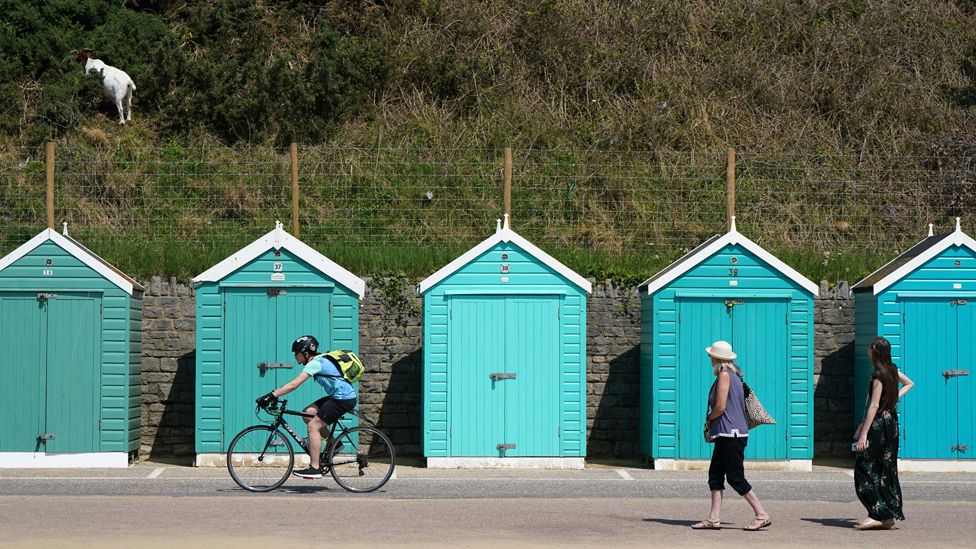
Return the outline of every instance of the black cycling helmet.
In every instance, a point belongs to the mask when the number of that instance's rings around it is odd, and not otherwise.
[[[292,347],[292,354],[302,353],[306,353],[310,355],[316,354],[319,344],[316,338],[310,335],[306,335],[300,337],[293,342]]]

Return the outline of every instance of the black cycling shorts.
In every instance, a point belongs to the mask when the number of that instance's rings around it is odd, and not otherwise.
[[[358,399],[336,399],[327,396],[317,400],[312,404],[318,409],[316,416],[323,420],[327,425],[331,425],[346,413],[355,408]]]

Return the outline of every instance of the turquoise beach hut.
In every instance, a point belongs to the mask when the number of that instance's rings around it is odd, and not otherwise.
[[[976,419],[976,406],[973,401],[976,352],[976,240],[963,233],[957,217],[955,232],[934,236],[930,225],[929,236],[852,287],[855,304],[855,346],[854,405],[856,423],[863,418],[865,398],[872,369],[867,356],[867,347],[873,338],[880,335],[890,340],[893,361],[916,385],[899,404],[901,434],[898,469],[976,471],[976,449],[973,424]]]
[[[582,468],[586,450],[586,296],[592,290],[589,282],[510,229],[506,215],[504,226],[499,225],[494,234],[420,283],[416,292],[423,297],[424,340],[423,403],[423,450],[429,467],[521,467]]]
[[[126,467],[139,450],[141,431],[141,330],[143,287],[67,235],[67,223],[63,235],[48,228],[0,260],[0,444],[0,467]]]
[[[746,459],[767,461],[767,465],[797,470],[811,470],[813,452],[813,375],[814,299],[820,288],[736,230],[733,216],[729,233],[712,237],[638,287],[641,301],[640,387],[640,453],[653,460],[655,469],[673,469],[691,466],[697,460],[710,460],[711,446],[703,441],[702,429],[707,408],[707,395],[714,378],[704,349],[716,340],[731,341],[746,381],[778,424],[760,426],[750,432]]]
[[[196,289],[196,465],[222,465],[228,444],[241,429],[255,423],[254,399],[294,378],[301,370],[290,351],[294,338],[307,334],[315,335],[323,349],[340,348],[358,352],[359,335],[358,324],[359,302],[365,292],[365,282],[285,231],[279,222],[276,228],[193,279]],[[286,397],[290,408],[301,408],[323,395],[314,383],[307,383]]]

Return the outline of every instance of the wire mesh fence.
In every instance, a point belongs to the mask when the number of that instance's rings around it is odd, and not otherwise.
[[[119,267],[142,273],[202,270],[273,228],[276,219],[291,227],[292,205],[291,159],[288,151],[257,147],[242,148],[166,146],[154,149],[59,145],[55,155],[54,219],[58,228],[67,221],[71,235]],[[555,256],[571,250],[602,254],[606,257],[648,254],[671,259],[725,228],[728,178],[725,150],[628,152],[533,150],[513,151],[512,228]],[[930,222],[943,232],[951,229],[954,218],[976,207],[976,159],[875,156],[784,155],[740,150],[735,161],[735,208],[739,230],[765,247],[819,255],[868,252],[892,255],[923,237]],[[301,239],[331,256],[358,249],[380,257],[385,249],[394,254],[463,250],[491,234],[503,209],[503,152],[489,149],[421,150],[302,147],[298,153],[299,222]],[[46,160],[44,147],[0,151],[0,254],[8,252],[46,227]]]

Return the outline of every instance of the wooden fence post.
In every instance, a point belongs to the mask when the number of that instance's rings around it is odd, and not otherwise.
[[[292,195],[292,233],[295,238],[300,238],[299,227],[299,195],[298,172],[298,151],[296,142],[292,142],[290,148],[291,175]]]
[[[504,213],[509,216],[509,222],[511,219],[511,196],[512,174],[512,151],[511,147],[504,147]]]
[[[55,187],[54,183],[55,173],[55,143],[52,141],[48,141],[46,147],[46,199],[47,221],[48,228],[55,229],[54,202],[54,191]]]
[[[731,230],[732,226],[732,217],[735,216],[735,179],[736,157],[736,153],[734,148],[729,148],[727,158],[727,219],[727,230]]]

